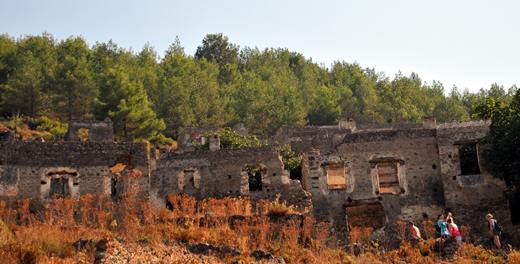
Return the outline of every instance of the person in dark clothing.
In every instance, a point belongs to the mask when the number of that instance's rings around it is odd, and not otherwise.
[[[501,234],[501,228],[496,219],[494,219],[493,215],[489,213],[486,216],[488,231],[491,238],[495,246],[499,249],[501,248],[500,236]]]

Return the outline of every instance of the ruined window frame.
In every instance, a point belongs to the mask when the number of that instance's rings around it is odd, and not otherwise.
[[[197,190],[200,190],[201,177],[199,168],[189,167],[181,170],[178,174],[177,182],[177,186],[179,191],[185,191],[187,187],[190,188]],[[191,174],[191,179],[186,177]]]
[[[345,162],[337,162],[333,163],[329,163],[324,166],[326,178],[327,189],[330,190],[343,190],[348,189],[349,185],[349,173],[347,165]],[[334,176],[329,175],[329,171],[337,170],[337,171],[341,170],[342,168],[343,173],[343,177],[334,175]],[[332,184],[330,180],[333,178],[343,178],[343,183],[337,184]]]
[[[370,161],[374,178],[375,183],[376,187],[376,193],[381,195],[399,195],[404,193],[404,175],[405,171],[404,166],[404,160],[398,158],[392,157],[383,157],[379,158],[375,158]],[[380,179],[379,166],[381,164],[389,164],[387,163],[394,164],[396,172],[395,173],[397,181],[392,186],[386,187],[382,187]]]
[[[47,197],[52,198],[70,198],[72,194],[71,191],[70,185],[70,181],[71,179],[67,177],[50,177],[49,191],[47,195]]]
[[[57,168],[48,169],[43,172],[40,177],[40,198],[44,200],[47,199],[53,199],[54,197],[67,198],[77,198],[79,194],[80,188],[80,176],[77,169],[72,168],[68,167],[55,167]],[[60,184],[66,184],[66,188],[63,189],[67,192],[60,195],[57,195],[51,191],[54,182],[56,182],[56,179],[61,179],[58,181],[65,181]]]
[[[255,192],[262,191],[263,189],[263,174],[264,174],[261,167],[259,166],[256,168],[251,168],[253,167],[246,169],[246,170],[248,177],[248,188],[249,192]],[[258,182],[253,183],[252,180],[253,179]],[[255,186],[255,189],[250,187]]]
[[[346,222],[349,227],[364,227],[381,228],[386,224],[387,220],[386,213],[385,215],[384,207],[380,201],[369,199],[365,200],[347,201],[343,206],[345,210],[345,218]],[[369,213],[367,212],[377,212],[375,213]]]
[[[476,176],[482,174],[482,169],[480,157],[479,152],[480,147],[479,142],[475,141],[471,141],[467,142],[459,142],[455,144],[458,154],[458,160],[459,158],[458,164],[459,168],[458,175],[463,176]],[[468,157],[468,152],[464,155],[461,150],[466,147],[472,147],[471,153],[472,157]],[[467,168],[472,165],[467,163],[477,163],[471,168]],[[472,159],[472,161],[469,161],[468,158]],[[463,154],[465,157],[467,158],[463,158]]]

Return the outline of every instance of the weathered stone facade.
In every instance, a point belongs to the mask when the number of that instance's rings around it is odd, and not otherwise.
[[[451,210],[459,224],[470,226],[475,237],[483,235],[486,227],[484,217],[487,212],[493,212],[510,233],[511,237],[518,237],[518,228],[512,226],[507,201],[504,194],[505,184],[485,171],[481,158],[482,151],[486,146],[481,143],[489,128],[489,123],[484,121],[458,122],[437,125],[434,120],[425,120],[424,124],[394,124],[387,126],[356,126],[353,121],[341,123],[337,126],[292,128],[285,128],[278,131],[275,140],[280,144],[291,144],[292,148],[304,154],[302,180],[304,188],[312,194],[313,204],[313,212],[318,219],[333,221],[340,230],[346,229],[347,225],[354,226],[366,223],[390,223],[397,219],[410,220],[420,223],[426,214],[432,219],[441,213]],[[460,166],[468,166],[459,155],[459,150],[464,146],[473,147],[475,162],[468,165],[477,166],[474,174],[465,173]],[[337,188],[328,182],[332,164],[344,166],[344,188]]]
[[[139,143],[67,142],[62,143],[32,142],[21,142],[11,141],[9,142],[0,142],[0,197],[9,198],[49,198],[55,192],[62,192],[65,196],[76,197],[88,193],[102,193],[110,196],[111,188],[112,174],[109,169],[117,163],[122,163],[142,171],[144,175],[141,179],[141,190],[147,193],[149,185],[149,174],[150,168],[149,164],[148,151],[145,144]]]
[[[45,143],[41,142],[0,142],[0,196],[7,199],[24,198],[48,198],[54,194],[65,194],[73,198],[88,193],[113,195],[114,179],[110,168],[119,162],[144,172],[140,182],[142,196],[159,206],[166,206],[166,195],[184,193],[200,198],[231,196],[250,196],[253,200],[279,197],[301,208],[312,208],[312,212],[318,219],[332,222],[340,234],[346,233],[348,226],[370,225],[378,228],[399,219],[420,221],[425,213],[431,218],[446,210],[453,212],[458,223],[471,226],[474,234],[484,233],[484,214],[493,211],[511,236],[520,237],[511,222],[507,201],[504,195],[505,185],[486,172],[479,155],[485,147],[481,142],[488,130],[489,123],[482,121],[459,123],[436,124],[435,120],[430,119],[421,124],[395,124],[387,126],[360,126],[351,120],[340,122],[337,126],[281,128],[271,140],[273,145],[259,148],[232,150],[219,149],[219,138],[210,138],[210,151],[194,151],[190,144],[180,144],[187,147],[178,152],[151,152],[145,143],[94,142],[106,140],[102,138],[85,142]],[[288,144],[303,157],[299,179],[291,179],[289,172],[285,169],[276,146]],[[190,142],[187,136],[183,141]]]
[[[164,203],[164,197],[169,194],[187,193],[198,198],[247,195],[254,199],[273,199],[278,195],[283,199],[295,205],[302,207],[310,207],[310,196],[308,192],[304,191],[299,181],[290,180],[288,172],[284,170],[282,161],[276,149],[269,147],[264,148],[214,151],[199,151],[180,153],[162,153],[151,175],[151,195],[159,203]],[[250,190],[249,183],[248,167],[259,167],[260,186],[257,190]]]
[[[69,124],[69,128],[67,132],[66,139],[68,141],[81,141],[81,136],[85,136],[85,140],[89,141],[102,142],[114,142],[113,126],[113,122],[108,118],[103,121],[86,120],[78,121],[71,121]],[[86,135],[79,135],[83,132]]]

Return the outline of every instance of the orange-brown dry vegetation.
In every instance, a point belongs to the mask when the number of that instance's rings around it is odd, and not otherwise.
[[[94,247],[77,250],[73,247],[73,243],[81,239],[88,240],[117,239],[130,243],[145,241],[152,246],[163,247],[168,243],[196,243],[203,242],[218,246],[226,246],[240,250],[241,256],[225,256],[220,259],[224,262],[243,261],[248,264],[254,260],[249,253],[258,249],[268,251],[290,263],[403,263],[437,263],[441,262],[470,263],[520,263],[520,253],[512,250],[507,257],[484,248],[467,244],[450,260],[443,259],[434,252],[434,240],[429,240],[414,247],[405,241],[398,250],[384,252],[367,249],[358,256],[341,248],[331,231],[331,226],[327,223],[317,223],[312,217],[304,216],[301,224],[296,220],[278,220],[273,220],[269,215],[269,201],[263,201],[254,210],[248,198],[228,198],[197,201],[191,197],[182,195],[167,197],[173,206],[173,210],[153,208],[147,203],[130,204],[123,200],[119,206],[100,196],[86,195],[77,200],[56,198],[49,203],[41,216],[29,213],[29,200],[18,201],[15,208],[8,208],[5,201],[0,203],[0,216],[2,220],[0,230],[0,258],[5,263],[92,263],[94,259]],[[361,229],[355,228],[350,231],[350,240],[362,244],[368,244],[370,228]],[[245,216],[232,223],[229,219],[238,215]]]
[[[85,195],[78,199],[58,198],[53,199],[37,212],[31,212],[30,200],[15,201],[9,205],[4,201],[0,202],[0,258],[3,263],[92,263],[95,258],[95,244],[77,250],[72,244],[78,240],[97,241],[105,239],[116,244],[126,244],[117,253],[126,252],[122,263],[145,263],[149,262],[170,263],[201,263],[201,258],[187,258],[182,261],[173,261],[172,254],[185,249],[186,244],[207,243],[216,246],[224,246],[239,250],[241,255],[222,255],[203,262],[207,263],[251,263],[256,260],[250,254],[259,248],[289,263],[444,263],[448,262],[463,263],[520,263],[520,252],[512,250],[506,254],[497,254],[490,250],[467,244],[450,259],[442,259],[433,249],[434,240],[429,240],[414,247],[405,241],[399,249],[385,252],[372,249],[362,250],[357,257],[340,245],[330,224],[316,221],[312,216],[294,217],[295,209],[279,201],[259,201],[254,204],[246,197],[198,200],[186,195],[171,195],[167,197],[170,209],[152,207],[149,203],[140,201],[136,195],[129,192],[120,198],[117,203],[105,197],[92,195]],[[372,229],[354,229],[350,233],[350,241],[363,245],[368,244]],[[144,243],[148,249],[144,252],[137,250]],[[105,260],[109,264],[115,260]]]

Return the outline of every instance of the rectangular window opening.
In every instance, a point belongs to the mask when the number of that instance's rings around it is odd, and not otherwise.
[[[377,173],[379,181],[379,192],[382,194],[391,194],[400,192],[400,188],[398,174],[398,162],[382,162],[377,164]]]
[[[189,186],[187,187],[192,188],[199,189],[200,185],[200,175],[197,169],[186,169],[182,172],[184,173],[183,188]]]
[[[461,175],[477,175],[481,173],[480,170],[478,154],[478,148],[476,143],[470,143],[468,144],[462,144],[458,146],[461,172]]]
[[[249,191],[262,191],[262,172],[260,168],[261,167],[253,166],[249,166],[244,169],[247,173],[248,177],[248,181]]]
[[[195,186],[194,177],[195,170],[184,170],[184,175],[185,181],[183,182],[188,183],[189,183],[190,186],[193,187]]]
[[[49,197],[53,198],[56,197],[63,198],[70,197],[70,191],[67,178],[59,177],[57,178],[52,178],[51,181],[50,186]]]
[[[327,183],[328,189],[345,189],[347,186],[347,182],[345,169],[345,165],[343,164],[332,164],[327,166]]]

